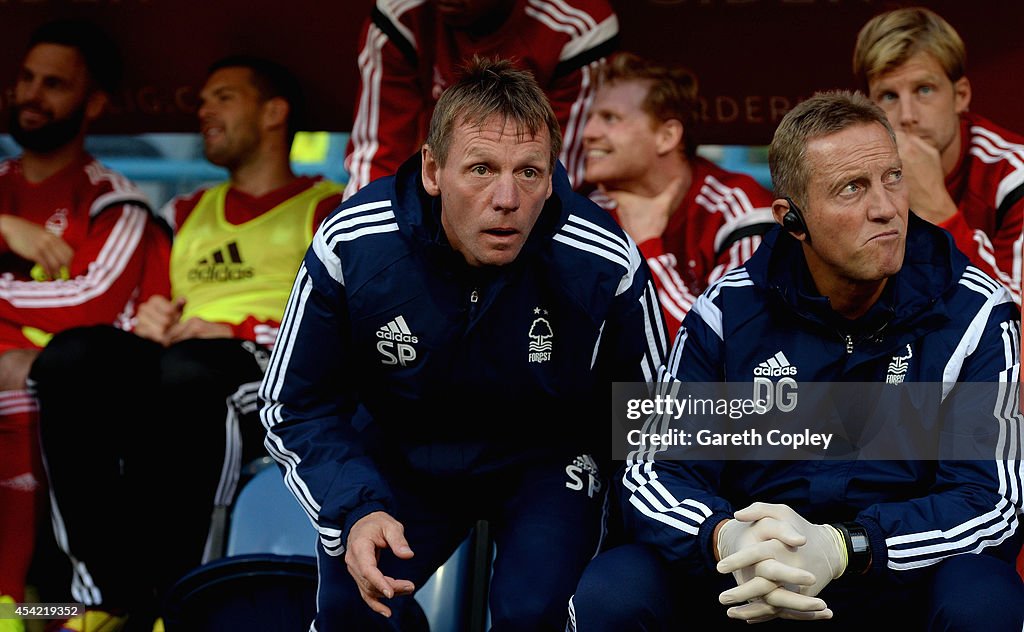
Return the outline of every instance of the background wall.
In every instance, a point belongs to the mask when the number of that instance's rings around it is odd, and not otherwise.
[[[344,132],[350,128],[356,82],[356,50],[360,25],[374,3],[370,0],[256,0],[0,0],[0,34],[7,54],[0,61],[0,131],[6,129],[7,107],[17,64],[32,29],[50,18],[67,15],[86,17],[101,23],[121,42],[126,60],[126,83],[113,111],[95,131],[125,133],[195,131],[196,91],[211,60],[226,54],[244,51],[276,58],[292,68],[304,83],[311,105],[311,128]],[[703,127],[697,135],[703,143],[765,145],[783,112],[819,88],[854,87],[850,71],[850,58],[857,30],[872,14],[907,3],[878,0],[612,0],[621,20],[622,47],[659,59],[686,64],[698,74],[705,103]],[[1024,40],[1019,33],[1024,20],[1024,3],[1013,0],[925,0],[919,3],[934,9],[951,22],[964,37],[969,54],[968,69],[975,95],[972,108],[1013,129],[1024,130],[1023,88],[1015,74],[1024,68]]]

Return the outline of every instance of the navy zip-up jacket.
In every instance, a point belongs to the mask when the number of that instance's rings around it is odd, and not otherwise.
[[[327,553],[341,555],[352,523],[375,510],[391,511],[391,497],[379,466],[385,461],[426,475],[459,477],[543,454],[575,455],[605,451],[610,442],[611,381],[652,382],[667,350],[666,335],[649,272],[636,246],[602,209],[572,191],[561,165],[553,175],[553,191],[516,262],[492,269],[471,267],[449,246],[440,224],[440,202],[422,189],[419,156],[408,161],[395,176],[377,180],[344,203],[319,228],[297,276],[260,394],[267,448],[284,470],[286,483],[316,525]]]
[[[753,382],[755,375],[783,375],[800,382],[847,382],[884,384],[894,371],[907,382],[937,383],[934,400],[920,403],[918,418],[902,420],[925,427],[943,419],[957,400],[956,382],[1004,382],[1007,389],[991,388],[995,400],[977,409],[979,427],[991,429],[1000,439],[988,461],[911,460],[652,461],[650,453],[634,453],[622,478],[624,511],[632,536],[657,548],[664,557],[696,572],[715,571],[712,537],[716,525],[753,501],[785,503],[814,523],[857,521],[868,531],[872,552],[871,573],[897,581],[909,581],[924,569],[951,555],[986,552],[1012,562],[1020,548],[1022,425],[1018,404],[1020,326],[1018,310],[1006,290],[972,265],[954,246],[949,234],[911,215],[904,265],[869,312],[856,321],[843,320],[815,290],[799,242],[776,227],[746,265],[727,274],[703,293],[683,323],[660,379],[695,383]]]

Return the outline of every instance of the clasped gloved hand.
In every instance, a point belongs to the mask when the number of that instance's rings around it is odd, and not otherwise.
[[[778,617],[792,619],[825,619],[833,616],[824,601],[816,597],[828,583],[842,575],[847,565],[846,546],[841,534],[832,526],[810,523],[788,506],[779,504],[755,503],[733,514],[735,519],[724,522],[718,531],[716,545],[720,561],[717,568],[720,573],[732,573],[738,586],[719,595],[723,604],[749,603],[728,609],[729,617],[758,622]]]

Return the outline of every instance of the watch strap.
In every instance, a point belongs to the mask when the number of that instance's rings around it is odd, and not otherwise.
[[[830,525],[839,531],[846,545],[848,562],[845,574],[852,575],[862,574],[869,568],[871,561],[871,552],[870,541],[866,529],[861,525],[855,522],[841,522]]]

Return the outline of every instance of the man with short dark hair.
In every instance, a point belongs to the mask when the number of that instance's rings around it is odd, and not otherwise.
[[[873,624],[909,629],[1012,630],[1024,624],[1024,589],[1011,563],[1020,547],[1021,478],[1015,468],[1024,447],[1018,397],[1020,326],[1018,311],[1007,290],[968,262],[948,233],[911,215],[895,135],[883,112],[859,92],[818,93],[784,115],[768,152],[776,196],[772,209],[780,227],[767,234],[754,257],[710,286],[687,315],[662,374],[665,389],[705,383],[756,383],[798,394],[794,406],[816,392],[814,382],[856,382],[863,391],[903,395],[898,410],[871,410],[854,394],[834,402],[850,451],[820,453],[821,458],[762,460],[743,452],[728,460],[697,452],[689,459],[657,458],[663,447],[631,454],[622,481],[623,509],[632,543],[599,556],[585,572],[572,602],[577,630],[675,630],[682,622],[704,630],[776,619],[832,619],[829,629],[862,630]],[[857,450],[878,449],[857,437],[856,428],[883,421],[889,460],[859,459]],[[750,415],[745,426],[769,435],[777,418]],[[709,430],[725,430],[728,420],[715,418]],[[809,625],[785,621],[767,624],[771,628]],[[663,418],[653,415],[645,428],[660,428]],[[949,448],[974,460],[949,459]],[[808,415],[803,425],[820,422],[822,415]]]
[[[167,289],[162,269],[170,242],[156,221],[143,194],[121,175],[105,168],[84,150],[85,138],[91,125],[102,115],[119,82],[119,57],[114,43],[94,25],[74,19],[45,23],[32,34],[16,77],[8,129],[24,153],[0,163],[0,422],[0,568],[0,601],[24,601],[25,576],[33,551],[37,491],[42,478],[36,442],[36,401],[26,389],[26,377],[33,361],[52,335],[71,327],[96,324],[129,327],[138,302]],[[0,620],[0,629],[7,630],[12,620]]]
[[[318,178],[294,176],[288,157],[300,95],[293,77],[279,65],[259,58],[232,56],[213,63],[201,92],[198,114],[207,159],[229,170],[230,180],[172,200],[163,211],[175,234],[169,265],[161,270],[170,280],[170,291],[156,294],[140,305],[133,334],[106,327],[79,328],[57,335],[35,363],[31,372],[42,407],[42,436],[56,512],[55,534],[74,565],[72,596],[89,607],[88,616],[114,626],[151,626],[160,595],[177,577],[217,553],[210,515],[232,502],[242,464],[264,454],[255,397],[298,266],[319,222],[340,203],[341,186]],[[87,619],[66,622],[64,630],[95,629],[98,623]],[[117,398],[97,397],[116,388]]]
[[[285,471],[285,482],[316,525],[320,535],[317,631],[391,629],[404,617],[413,592],[449,557],[479,518],[489,519],[497,548],[490,594],[490,611],[494,630],[561,630],[564,626],[564,607],[583,567],[601,546],[606,485],[600,455],[606,445],[605,408],[613,381],[650,381],[664,348],[665,334],[647,268],[636,247],[600,208],[572,191],[557,158],[561,140],[557,119],[535,79],[504,61],[476,60],[437,102],[426,145],[393,176],[378,180],[347,201],[318,231],[299,274],[260,395],[268,449]]]

